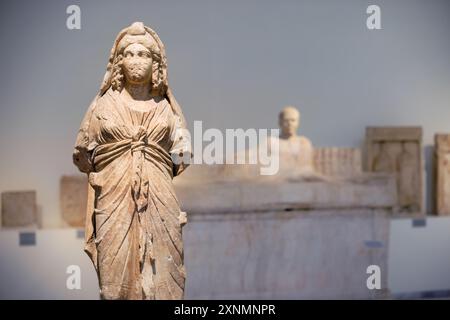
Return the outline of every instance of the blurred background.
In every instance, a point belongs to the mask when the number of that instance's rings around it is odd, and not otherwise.
[[[72,150],[81,120],[102,81],[113,42],[118,32],[134,21],[141,21],[155,29],[166,46],[169,68],[169,82],[192,130],[193,121],[202,120],[204,128],[277,128],[278,111],[285,105],[295,105],[301,112],[300,133],[310,138],[315,147],[362,147],[366,126],[422,126],[425,160],[426,212],[429,218],[418,221],[412,218],[390,220],[389,265],[389,288],[397,297],[450,296],[450,218],[435,216],[433,201],[433,134],[450,132],[450,3],[445,0],[425,0],[367,1],[362,0],[276,1],[137,0],[55,1],[18,1],[0,2],[0,37],[2,44],[0,67],[0,146],[0,192],[35,190],[40,220],[40,230],[30,232],[35,234],[35,245],[27,246],[27,234],[3,228],[0,234],[0,298],[93,298],[98,298],[95,273],[82,249],[82,229],[66,228],[60,214],[60,177],[79,173],[72,163]],[[83,276],[82,290],[66,290],[66,265],[80,264]],[[74,4],[81,8],[81,30],[70,30],[66,27],[67,7]],[[366,8],[374,3],[381,8],[381,30],[368,30]]]

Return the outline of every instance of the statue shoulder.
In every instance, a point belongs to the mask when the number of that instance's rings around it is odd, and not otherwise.
[[[301,145],[309,147],[313,148],[312,147],[312,143],[310,139],[304,136],[299,136],[299,141]]]
[[[113,92],[111,88],[109,90],[102,95],[97,98],[94,108],[93,113],[96,118],[99,119],[107,114],[110,109],[111,111],[111,106],[116,103],[119,98],[119,93],[118,93],[114,91]]]

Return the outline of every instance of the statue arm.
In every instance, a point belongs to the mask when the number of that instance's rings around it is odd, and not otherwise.
[[[173,175],[174,177],[180,174],[189,166],[192,155],[191,146],[191,139],[189,131],[185,128],[182,122],[183,121],[179,116],[175,115],[175,125],[172,134],[172,139],[173,143],[169,153],[170,153],[172,159],[173,165]]]
[[[90,132],[91,130],[91,122],[93,114],[97,101],[98,97],[96,97],[92,102],[89,107],[81,123],[79,131],[77,137],[73,153],[73,161],[80,171],[85,173],[89,173],[94,170],[91,162],[92,146],[92,141]]]

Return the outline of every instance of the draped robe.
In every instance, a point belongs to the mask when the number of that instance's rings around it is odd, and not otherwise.
[[[154,104],[150,109],[145,111],[137,110],[123,102],[119,92],[109,89],[104,95],[98,98],[91,115],[88,128],[89,144],[88,151],[92,168],[89,173],[89,183],[94,193],[91,209],[88,204],[87,239],[87,251],[93,261],[98,273],[101,297],[105,299],[179,299],[183,298],[186,275],[183,260],[182,227],[186,214],[181,211],[172,183],[172,178],[183,169],[173,164],[171,154],[189,151],[190,145],[180,129],[182,120],[173,110],[167,98],[163,97],[153,100]]]

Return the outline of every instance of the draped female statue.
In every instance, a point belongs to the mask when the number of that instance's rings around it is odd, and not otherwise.
[[[112,48],[108,66],[101,89],[91,104],[82,122],[74,150],[73,159],[79,170],[89,175],[89,192],[86,225],[86,251],[92,260],[98,275],[101,298],[106,299],[183,299],[186,274],[183,261],[182,227],[186,222],[186,214],[181,211],[172,183],[173,177],[180,174],[187,166],[190,152],[190,138],[181,109],[174,98],[167,81],[167,66],[164,46],[156,33],[138,21],[119,33]]]

